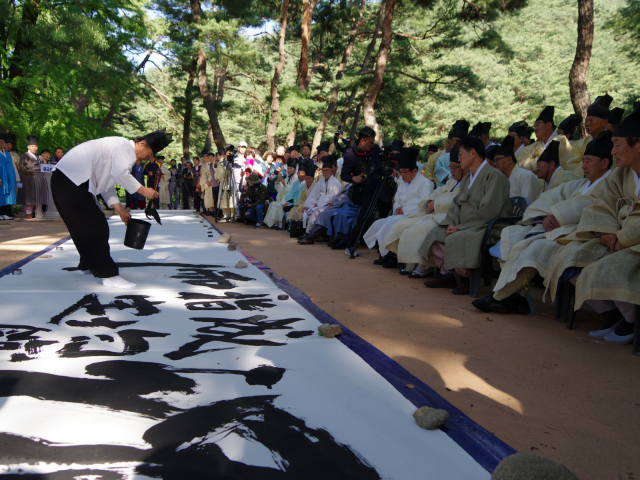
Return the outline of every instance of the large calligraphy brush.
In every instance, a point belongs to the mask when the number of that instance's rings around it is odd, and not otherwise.
[[[156,200],[150,200],[144,212],[147,218],[151,219],[152,216],[158,224],[162,225],[159,215],[155,207]],[[160,175],[156,174],[155,177],[154,188],[157,192],[157,187],[160,179]],[[158,174],[161,170],[159,168],[157,172]]]

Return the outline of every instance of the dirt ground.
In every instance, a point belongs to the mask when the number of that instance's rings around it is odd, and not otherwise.
[[[318,305],[361,337],[395,360],[484,427],[519,451],[540,454],[564,464],[583,480],[630,480],[640,477],[640,440],[637,434],[640,424],[640,358],[631,355],[631,346],[616,346],[590,339],[587,331],[600,327],[598,315],[578,312],[573,331],[555,321],[553,305],[541,303],[542,290],[534,291],[535,316],[484,314],[472,308],[469,296],[457,297],[444,290],[427,290],[420,280],[401,276],[394,269],[384,269],[371,263],[378,255],[361,247],[361,258],[350,260],[340,251],[331,250],[324,244],[301,246],[282,231],[258,230],[243,225],[222,223],[218,228],[232,234],[233,241],[304,292]],[[15,222],[0,222],[0,269],[68,235],[62,222]],[[489,287],[482,287],[480,295],[489,293]]]

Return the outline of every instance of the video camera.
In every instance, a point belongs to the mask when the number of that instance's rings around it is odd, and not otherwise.
[[[334,136],[338,137],[339,136],[343,135],[342,124],[343,123],[339,123],[338,126],[338,128],[334,134]]]

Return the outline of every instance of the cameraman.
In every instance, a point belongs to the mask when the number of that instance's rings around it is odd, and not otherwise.
[[[350,139],[345,140],[343,137],[343,133],[341,128],[340,128],[335,132],[334,137],[334,145],[337,151],[340,151],[342,155],[346,155],[345,154],[347,150],[350,146]],[[339,140],[341,140],[344,145],[344,147],[340,145]]]
[[[348,247],[357,248],[357,243],[360,231],[367,220],[366,216],[373,200],[374,194],[382,176],[382,152],[379,146],[375,144],[375,131],[369,127],[363,127],[359,132],[352,149],[345,154],[341,174],[342,181],[354,184],[352,188],[361,191],[359,200],[360,210],[355,224],[349,235]]]

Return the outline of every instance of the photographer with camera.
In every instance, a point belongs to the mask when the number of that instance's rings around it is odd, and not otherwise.
[[[181,171],[182,183],[181,187],[182,191],[182,202],[183,210],[190,210],[190,197],[193,197],[194,188],[193,185],[193,178],[192,161],[185,160],[185,165]]]
[[[354,204],[360,205],[360,210],[355,224],[349,235],[347,249],[344,254],[350,255],[350,250],[355,251],[363,226],[375,212],[376,193],[383,176],[382,165],[382,152],[379,146],[375,144],[375,131],[369,127],[363,127],[359,132],[351,150],[345,154],[341,175],[343,181],[353,184],[351,200]]]
[[[345,155],[345,154],[350,147],[350,137],[346,141],[343,136],[342,124],[338,124],[338,128],[334,134],[334,138],[333,140],[335,148],[337,151],[341,152],[341,155]],[[344,145],[345,146],[341,146],[339,140],[341,140]]]

